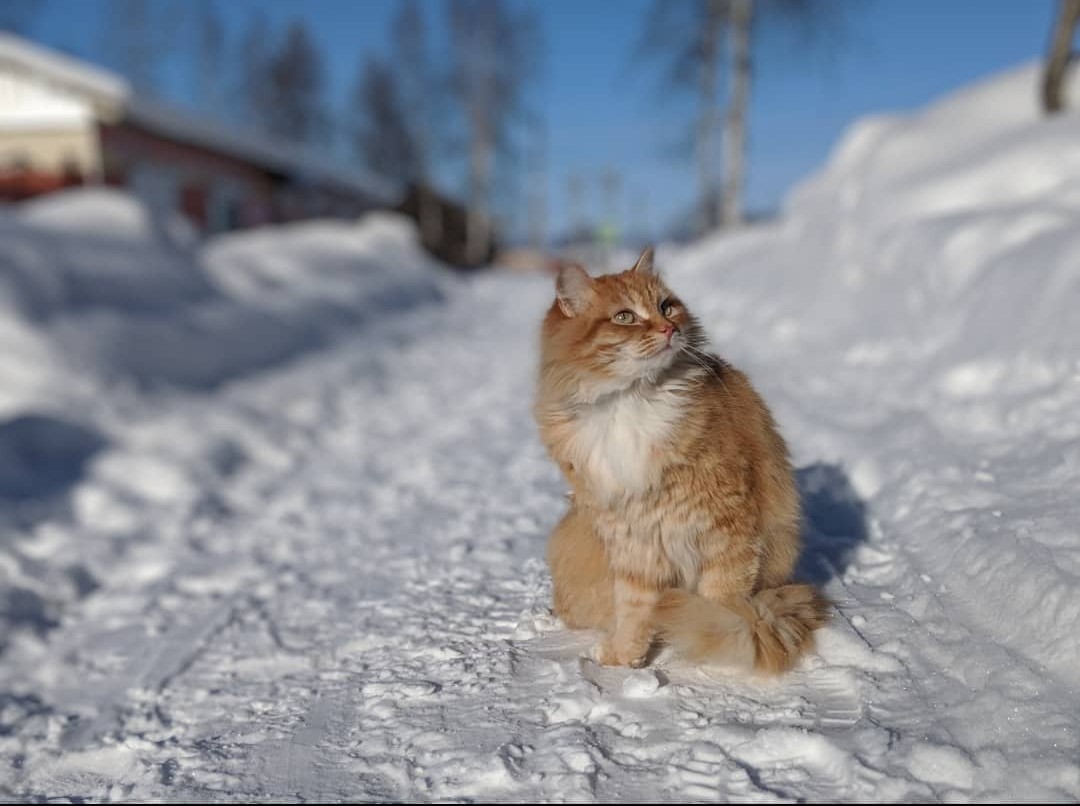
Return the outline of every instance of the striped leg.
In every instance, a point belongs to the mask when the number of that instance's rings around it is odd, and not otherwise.
[[[597,660],[605,666],[643,666],[654,637],[653,614],[660,595],[660,589],[647,583],[629,576],[620,575],[615,578],[615,628],[598,647]]]

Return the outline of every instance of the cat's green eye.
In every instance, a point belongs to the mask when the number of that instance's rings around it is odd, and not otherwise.
[[[677,305],[677,303],[670,299],[666,299],[660,304],[659,309],[663,316],[668,317],[673,313]]]
[[[630,325],[636,323],[636,317],[634,313],[628,310],[624,310],[617,313],[612,317],[612,321],[621,325]]]

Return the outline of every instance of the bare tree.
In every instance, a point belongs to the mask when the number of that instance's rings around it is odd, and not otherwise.
[[[260,9],[250,14],[246,21],[244,31],[240,40],[233,91],[235,96],[232,106],[235,116],[244,125],[253,128],[262,128],[270,115],[269,69],[272,49],[271,41],[273,32],[265,12]]]
[[[4,0],[0,5],[0,31],[6,31],[18,34],[24,34],[32,27],[35,18],[44,4],[44,0]]]
[[[569,174],[566,181],[566,191],[568,218],[569,222],[568,228],[571,239],[575,241],[580,240],[588,228],[585,207],[585,177],[579,172],[575,171]]]
[[[265,67],[267,97],[260,110],[263,127],[270,133],[283,139],[306,144],[324,144],[330,141],[330,122],[324,98],[324,70],[322,57],[303,21],[294,21],[289,26],[277,49],[271,53]]]
[[[1061,0],[1052,34],[1050,47],[1044,68],[1042,88],[1042,105],[1046,114],[1055,114],[1064,108],[1063,92],[1064,79],[1069,64],[1073,58],[1072,45],[1077,27],[1080,23],[1080,0]]]
[[[798,38],[790,50],[805,61],[816,40],[820,41],[822,35],[839,31],[842,20],[842,7],[838,0],[720,0],[727,6],[729,35],[731,40],[730,95],[725,130],[725,174],[721,213],[721,227],[737,227],[743,223],[743,200],[748,119],[752,87],[752,56],[757,28],[762,25],[777,30],[785,29]]]
[[[415,155],[415,170],[403,178],[416,185],[418,196],[418,218],[424,243],[435,244],[442,236],[442,216],[433,194],[434,178],[434,165],[443,147],[444,129],[442,123],[445,105],[427,33],[427,26],[418,0],[402,0],[392,24],[391,37],[395,53],[397,92],[400,108]]]
[[[696,43],[700,53],[699,82],[699,106],[696,144],[701,198],[699,216],[699,227],[703,233],[716,227],[720,204],[717,200],[716,153],[717,149],[718,121],[720,109],[717,98],[717,73],[723,54],[723,33],[725,28],[728,3],[724,0],[708,0],[702,11],[702,22],[700,40]]]
[[[168,39],[177,32],[175,28],[165,29],[166,21],[163,16],[163,7],[151,4],[146,0],[111,0],[108,11],[102,18],[103,25],[101,46],[104,59],[129,80],[136,90],[143,93],[154,93],[158,87],[160,70],[163,57],[168,51]],[[175,24],[175,20],[169,20],[169,24]]]
[[[728,20],[728,0],[652,0],[636,50],[641,59],[659,59],[664,63],[663,86],[665,90],[684,90],[696,93],[696,122],[694,128],[694,144],[699,184],[698,229],[703,235],[718,225],[719,201],[718,153],[720,129],[719,76],[723,47],[723,36]]]
[[[622,234],[621,205],[623,181],[621,173],[612,167],[600,171],[599,182],[602,198],[602,222],[597,232],[603,256],[602,261],[609,269],[614,268],[615,253],[619,246]]]
[[[535,249],[540,250],[546,246],[548,221],[547,206],[548,174],[548,145],[547,128],[543,119],[535,115],[532,121],[528,157],[528,198],[527,202],[528,218],[528,231],[527,235],[530,245]]]
[[[731,68],[730,95],[725,125],[725,162],[726,172],[723,185],[720,226],[728,228],[740,226],[743,221],[743,192],[745,169],[747,121],[751,82],[751,39],[754,9],[753,0],[730,0],[727,4],[732,56]]]
[[[223,91],[225,67],[226,32],[215,0],[204,0],[195,6],[194,30],[196,50],[196,86],[198,101],[201,107],[212,115],[219,116],[223,114],[225,104]]]
[[[375,173],[404,182],[413,181],[418,173],[421,158],[403,110],[394,71],[389,64],[376,58],[369,57],[362,65],[353,91],[351,141],[354,153]]]
[[[698,90],[698,106],[695,138],[700,187],[699,230],[704,232],[717,226],[738,226],[743,220],[743,195],[749,106],[752,90],[752,59],[756,33],[762,24],[778,29],[786,27],[800,32],[803,41],[793,51],[803,55],[813,35],[839,20],[839,4],[834,0],[654,0],[637,51],[658,57],[666,61],[666,86]],[[724,164],[721,200],[717,205],[718,180],[714,169],[718,130],[717,72],[722,59],[722,40],[725,32],[731,44],[727,86],[728,102],[724,125]]]
[[[533,21],[501,0],[455,0],[448,5],[452,49],[451,88],[465,119],[468,143],[469,209],[467,229],[467,251],[470,262],[481,262],[493,241],[491,204],[497,155],[506,157],[512,149],[513,130],[525,108],[526,91],[531,77],[534,57]]]

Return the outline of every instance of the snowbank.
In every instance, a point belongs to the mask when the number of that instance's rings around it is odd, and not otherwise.
[[[326,342],[345,326],[440,297],[438,272],[422,252],[407,221],[388,215],[370,216],[357,223],[319,222],[227,236],[202,248],[183,219],[157,220],[134,199],[117,191],[93,189],[57,194],[8,211],[0,219],[0,311],[0,332],[5,335],[0,374],[6,381],[0,411],[19,410],[39,385],[34,378],[51,365],[58,375],[87,373],[135,383],[209,387]]]
[[[938,594],[1014,649],[1072,682],[1080,681],[1076,661],[1080,654],[1080,589],[1075,584],[1080,554],[1080,316],[1080,116],[1074,113],[1044,120],[1035,109],[1037,70],[1027,66],[950,96],[918,113],[857,122],[822,171],[791,193],[783,222],[732,238],[715,238],[667,256],[675,284],[698,303],[721,348],[759,368],[787,416],[816,437],[801,449],[848,465],[886,532],[936,581]]]
[[[869,117],[856,122],[844,136],[823,170],[794,190],[786,204],[787,213],[795,217],[837,219],[857,212],[860,221],[885,224],[973,208],[983,209],[990,203],[1017,203],[1026,198],[1039,198],[1067,185],[1076,174],[1078,149],[1068,138],[1075,128],[1068,115],[1047,122],[1037,106],[1041,67],[1032,63],[956,92],[912,114]],[[1080,82],[1069,84],[1071,108],[1080,106]]]
[[[219,237],[209,243],[204,253],[205,264],[216,285],[234,299],[267,311],[311,314],[324,324],[330,318],[352,323],[370,317],[389,316],[418,302],[433,301],[438,295],[437,276],[430,259],[420,250],[412,224],[396,214],[377,213],[366,216],[359,224],[330,221],[312,221]]]
[[[420,248],[408,221],[388,214],[371,215],[358,222],[316,222],[231,235],[201,245],[183,218],[157,219],[131,197],[116,191],[96,189],[58,194],[0,212],[0,456],[0,501],[43,498],[63,490],[57,479],[76,480],[88,445],[105,441],[104,433],[122,426],[123,412],[147,387],[178,387],[202,391],[326,344],[373,321],[440,299],[445,279]]]

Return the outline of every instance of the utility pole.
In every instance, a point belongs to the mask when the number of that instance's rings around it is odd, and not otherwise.
[[[600,185],[603,198],[603,221],[597,232],[599,238],[604,262],[611,270],[620,237],[619,214],[621,192],[621,175],[614,169],[605,169],[600,176]]]
[[[529,217],[528,228],[528,235],[531,246],[540,252],[547,247],[547,191],[548,187],[547,164],[547,130],[543,120],[538,117],[534,122],[532,146],[529,157],[528,202]]]

